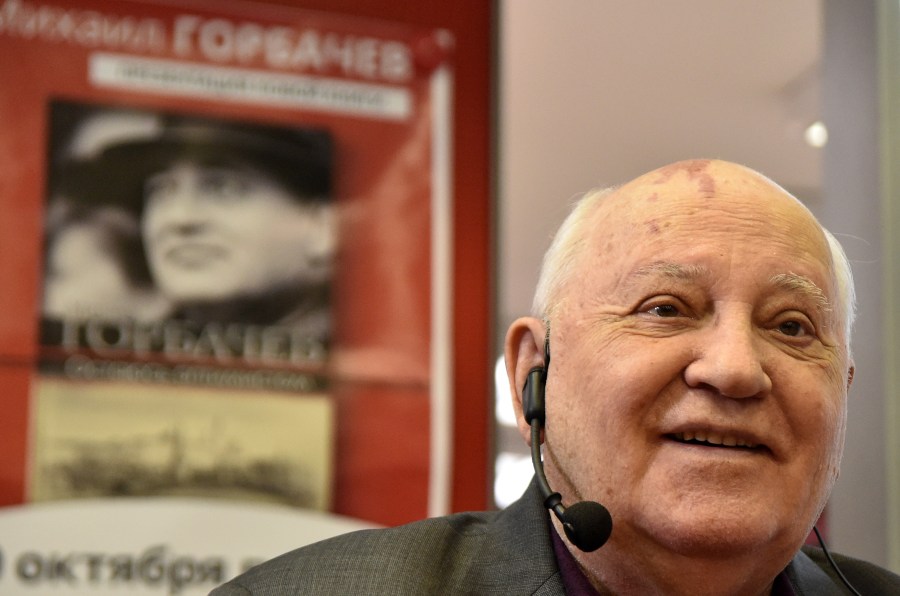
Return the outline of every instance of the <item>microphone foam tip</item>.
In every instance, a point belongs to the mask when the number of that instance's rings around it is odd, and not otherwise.
[[[580,501],[567,508],[563,522],[566,535],[571,543],[584,552],[591,552],[596,550],[606,543],[612,531],[612,518],[607,509],[599,503],[591,501]]]

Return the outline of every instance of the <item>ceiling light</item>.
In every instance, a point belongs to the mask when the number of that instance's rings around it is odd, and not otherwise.
[[[828,140],[828,132],[825,124],[821,121],[816,121],[806,128],[804,134],[804,138],[808,145],[817,148],[821,148],[825,146]]]

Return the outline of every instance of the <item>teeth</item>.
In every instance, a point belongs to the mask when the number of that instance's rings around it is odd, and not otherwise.
[[[736,436],[726,435],[714,432],[700,431],[687,431],[682,433],[676,433],[674,436],[677,440],[685,442],[694,441],[709,443],[709,444],[730,447],[756,448],[757,444],[749,442]]]

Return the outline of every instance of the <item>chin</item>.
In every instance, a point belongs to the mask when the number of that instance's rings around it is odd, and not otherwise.
[[[719,506],[705,512],[702,507],[675,508],[659,511],[651,518],[640,520],[641,531],[651,536],[653,540],[664,545],[667,549],[685,556],[698,557],[726,558],[756,552],[763,547],[769,550],[783,548],[786,553],[794,553],[808,533],[789,524],[781,524],[770,514],[764,511],[755,512],[739,507],[726,508]]]

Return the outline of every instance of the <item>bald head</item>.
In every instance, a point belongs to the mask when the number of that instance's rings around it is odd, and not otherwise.
[[[855,307],[855,299],[849,264],[841,246],[802,203],[769,178],[744,166],[720,160],[687,160],[663,166],[618,187],[590,192],[579,201],[562,225],[545,256],[533,306],[533,315],[549,321],[564,304],[567,286],[584,274],[579,268],[587,256],[613,259],[622,247],[655,246],[662,258],[665,254],[667,240],[673,231],[692,233],[701,239],[718,230],[722,242],[728,242],[728,230],[740,228],[751,221],[760,222],[760,231],[767,227],[780,230],[782,238],[798,253],[820,254],[832,276],[836,304],[848,341]],[[746,259],[756,258],[761,254],[747,254]]]

